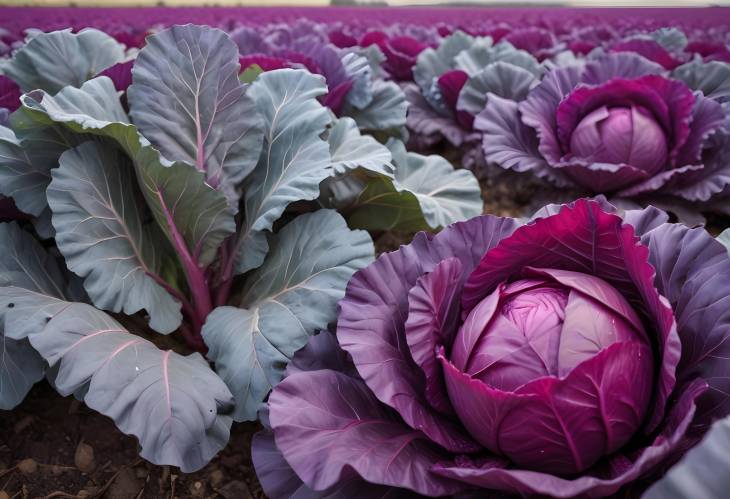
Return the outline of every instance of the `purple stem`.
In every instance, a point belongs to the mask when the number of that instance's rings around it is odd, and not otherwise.
[[[233,271],[233,266],[235,258],[237,245],[233,248],[228,249],[232,244],[234,240],[230,239],[221,246],[221,268],[223,269],[218,280],[218,285],[215,291],[215,302],[216,306],[220,306],[225,305],[229,297],[233,279],[232,275]]]
[[[199,336],[201,329],[207,315],[211,312],[213,307],[211,301],[210,292],[204,270],[198,264],[189,251],[186,243],[176,226],[172,213],[166,205],[160,190],[158,190],[158,198],[161,204],[172,238],[174,246],[179,256],[184,269],[192,297],[193,301],[194,313],[193,321],[194,334]]]

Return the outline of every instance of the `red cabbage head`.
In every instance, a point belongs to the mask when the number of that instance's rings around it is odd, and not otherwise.
[[[683,212],[722,211],[730,192],[730,177],[726,174],[730,157],[727,108],[722,105],[725,95],[710,84],[710,74],[718,68],[702,63],[683,65],[670,74],[664,66],[639,55],[642,51],[626,52],[628,46],[621,45],[621,51],[590,60],[584,66],[574,65],[552,68],[521,103],[497,96],[487,99],[487,105],[474,121],[474,128],[483,133],[483,151],[487,162],[522,172],[529,171],[561,187],[608,195],[616,199],[642,205],[653,204],[665,207],[679,214]],[[651,43],[635,39],[632,43]]]
[[[252,456],[264,491],[274,499],[316,493],[326,497],[444,496],[506,494],[560,497],[601,497],[643,490],[698,441],[715,419],[730,415],[729,341],[730,258],[726,249],[704,230],[667,222],[668,216],[657,208],[620,212],[603,200],[579,200],[567,205],[545,207],[529,223],[486,215],[450,226],[435,235],[418,234],[411,243],[384,255],[352,277],[341,304],[335,333],[321,332],[296,354],[283,381],[272,392],[264,416],[265,431],[255,437]]]

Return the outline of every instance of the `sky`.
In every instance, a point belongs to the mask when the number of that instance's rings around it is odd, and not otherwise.
[[[530,3],[538,6],[545,3],[552,4],[558,3],[585,6],[623,6],[627,7],[650,6],[683,6],[730,5],[730,0],[549,0],[545,1],[537,0],[517,0],[521,4]],[[166,5],[186,5],[190,6],[213,3],[221,5],[254,5],[265,6],[288,5],[328,5],[330,0],[190,0],[165,0]],[[80,6],[117,5],[121,3],[137,5],[157,5],[158,0],[100,0],[74,0],[75,4]],[[70,0],[0,0],[0,5],[67,5]],[[467,0],[387,0],[389,5],[411,5],[461,3]],[[515,0],[489,0],[481,3],[493,5],[505,5],[514,4]]]

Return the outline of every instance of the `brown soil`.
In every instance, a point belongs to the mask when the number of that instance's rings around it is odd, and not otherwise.
[[[182,474],[178,469],[167,466],[155,466],[139,458],[136,439],[121,433],[109,419],[91,410],[71,397],[63,398],[43,381],[35,387],[21,405],[12,411],[0,411],[0,499],[17,498],[131,499],[150,498],[243,499],[264,497],[251,466],[250,447],[251,438],[258,428],[255,423],[234,424],[229,444],[213,461],[200,471],[190,474]]]

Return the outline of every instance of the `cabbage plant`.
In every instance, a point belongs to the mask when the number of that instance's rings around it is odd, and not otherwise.
[[[554,68],[520,100],[489,94],[485,108],[475,119],[475,128],[483,134],[483,149],[487,162],[520,172],[529,172],[562,188],[570,188],[585,192],[606,194],[625,206],[644,206],[650,203],[668,209],[689,222],[696,222],[700,211],[727,213],[729,136],[727,104],[730,64],[714,61],[708,62],[694,61],[669,72],[662,66],[636,53],[617,52],[600,55],[583,63]]]
[[[382,256],[352,277],[339,307],[336,331],[317,334],[294,358],[283,381],[272,392],[263,419],[267,428],[254,439],[253,454],[257,475],[270,498],[302,496],[324,497],[497,496],[598,497],[636,494],[660,476],[707,432],[721,437],[694,450],[649,497],[681,496],[682,475],[703,483],[727,458],[708,463],[707,456],[727,442],[727,420],[712,424],[730,414],[728,366],[730,323],[727,306],[730,260],[727,249],[704,230],[669,222],[667,214],[656,208],[620,212],[603,200],[580,199],[568,205],[548,205],[528,221],[486,215],[447,227],[436,235],[418,234],[410,244]],[[717,490],[727,474],[719,471],[703,491]]]
[[[405,86],[410,107],[407,124],[419,143],[430,146],[444,139],[453,147],[471,146],[480,136],[473,133],[473,124],[475,116],[484,109],[489,93],[518,101],[524,99],[528,91],[538,83],[544,69],[534,56],[527,52],[516,48],[506,40],[495,44],[491,37],[472,36],[461,31],[456,31],[441,41],[437,48],[427,48],[418,55],[413,71],[415,85]]]
[[[323,26],[304,21],[289,25],[274,25],[259,27],[241,26],[231,32],[231,37],[236,43],[240,52],[241,76],[244,80],[263,71],[285,68],[304,68],[315,74],[324,75],[329,91],[319,99],[338,116],[347,116],[353,118],[361,130],[402,137],[406,121],[407,102],[404,93],[396,83],[383,81],[382,74],[388,60],[376,45],[366,49],[354,48],[341,49],[330,43]]]
[[[186,24],[151,35],[133,63],[132,83],[124,93],[103,73],[105,65],[126,64],[124,51],[103,33],[93,30],[39,34],[22,48],[2,68],[23,90],[19,109],[10,116],[10,128],[0,127],[0,194],[4,195],[1,217],[15,221],[0,224],[0,336],[3,354],[0,364],[0,409],[17,406],[34,383],[45,376],[61,394],[75,396],[139,439],[141,456],[155,463],[179,466],[185,472],[201,468],[226,444],[232,421],[252,420],[272,386],[279,381],[290,358],[315,331],[326,328],[335,318],[335,308],[351,275],[373,259],[373,243],[367,231],[351,229],[342,214],[319,204],[321,182],[360,169],[391,179],[396,175],[390,150],[371,137],[363,136],[352,121],[337,120],[319,100],[327,91],[324,78],[304,70],[284,69],[260,74],[250,85],[239,81],[239,50],[224,31]],[[446,211],[431,227],[439,227],[472,215]],[[161,335],[171,335],[185,342],[173,348]],[[49,58],[50,53],[70,53],[69,60]],[[477,185],[472,211],[481,210]],[[431,204],[429,209],[444,212],[443,206]]]

